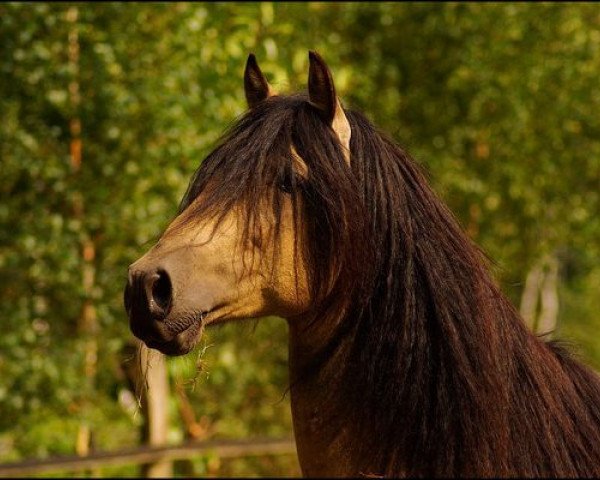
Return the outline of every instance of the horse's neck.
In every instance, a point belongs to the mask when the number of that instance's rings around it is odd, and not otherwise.
[[[413,471],[454,472],[452,465],[443,457],[447,442],[452,447],[463,447],[469,456],[460,450],[453,451],[453,457],[465,470],[458,473],[470,476],[505,474],[509,471],[532,476],[537,472],[549,474],[578,472],[600,474],[597,460],[600,456],[600,411],[597,406],[600,390],[599,378],[572,360],[557,347],[549,347],[530,334],[515,318],[515,323],[496,333],[505,350],[505,360],[496,359],[496,366],[482,367],[481,378],[472,380],[483,390],[485,381],[494,371],[503,378],[504,387],[495,391],[492,399],[483,403],[495,408],[480,412],[478,429],[473,429],[475,422],[464,422],[470,428],[454,432],[458,437],[435,437],[437,457],[425,456],[421,467],[409,466],[402,449],[394,453],[394,476]],[[310,372],[313,356],[323,348],[336,322],[324,318],[316,319],[315,328],[305,328],[311,319],[289,320],[289,357],[293,421],[299,459],[304,476],[378,476],[389,472],[376,471],[375,460],[361,450],[363,444],[377,442],[384,433],[378,430],[356,431],[356,424],[367,414],[358,406],[350,405],[342,392],[364,392],[366,385],[341,385],[341,381],[353,381],[341,372],[347,371],[352,337],[348,336],[319,367]],[[410,409],[421,405],[398,404],[399,413],[409,415]],[[455,409],[455,416],[474,412],[472,404],[464,403],[470,408],[465,413]],[[512,365],[508,370],[502,366],[506,361]],[[550,452],[561,453],[561,458],[552,456]],[[399,437],[405,433],[402,428],[397,431]],[[569,461],[569,455],[578,460]]]
[[[369,387],[360,383],[356,377],[347,374],[351,360],[352,342],[356,341],[354,335],[346,335],[336,347],[334,353],[315,365],[314,359],[328,344],[339,324],[339,318],[315,317],[309,318],[298,318],[289,321],[289,359],[293,421],[299,459],[304,474],[308,476],[356,476],[357,472],[372,476],[384,475],[390,472],[377,470],[382,468],[381,460],[364,454],[363,448],[378,442],[378,436],[384,434],[382,425],[365,428],[365,424],[361,420],[374,412],[366,412],[370,405],[363,402],[358,404],[346,396],[348,392],[365,392]],[[481,389],[478,394],[482,397],[493,390],[493,402],[499,409],[502,400],[507,401],[508,384],[493,389],[492,381],[486,381],[494,369],[488,364],[484,378],[475,380]],[[394,472],[398,475],[406,469],[403,449],[396,452],[387,452],[394,458]],[[498,338],[504,338],[505,348],[511,351],[516,347],[508,336],[495,331],[489,333]],[[415,409],[416,404],[403,404],[400,400],[396,406],[400,416]],[[400,429],[397,433],[399,444],[406,445],[401,438],[405,433]],[[352,314],[343,321],[353,324]],[[425,388],[423,393],[433,395],[431,390]],[[504,428],[497,436],[504,435],[507,424]],[[426,398],[420,398],[424,405],[428,403]],[[497,425],[492,422],[488,422],[491,429]],[[478,410],[485,422],[489,420]],[[385,417],[390,412],[378,412]],[[441,422],[429,422],[436,425]],[[410,431],[413,435],[419,432]]]
[[[289,322],[289,359],[291,390],[291,401],[295,436],[300,463],[304,476],[347,476],[355,474],[355,456],[351,449],[353,435],[352,426],[352,419],[344,418],[337,414],[340,410],[338,402],[345,401],[333,392],[338,391],[339,372],[343,370],[348,345],[342,344],[335,355],[325,361],[316,371],[306,376],[306,369],[313,359],[313,355],[320,350],[331,333],[327,328],[336,322],[317,319],[314,328],[306,329],[306,324],[316,319],[303,318]]]

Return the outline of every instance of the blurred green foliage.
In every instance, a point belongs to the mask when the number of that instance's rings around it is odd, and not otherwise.
[[[239,3],[79,4],[76,25],[66,19],[71,4],[0,4],[0,432],[0,461],[73,453],[79,421],[91,423],[99,450],[135,445],[140,420],[118,401],[128,387],[120,367],[119,352],[131,336],[121,301],[127,266],[153,244],[175,213],[190,176],[222,132],[245,108],[241,76],[248,52],[254,52],[274,87],[283,92],[305,88],[308,49],[318,50],[330,64],[344,105],[365,111],[377,125],[405,146],[426,169],[433,185],[472,236],[496,263],[495,273],[514,302],[518,303],[527,271],[544,255],[553,254],[560,262],[559,336],[573,340],[587,363],[600,368],[599,310],[600,272],[600,100],[600,10],[592,4],[362,3]],[[276,318],[210,330],[195,353],[168,361],[172,383],[183,382],[197,416],[205,416],[215,438],[291,433],[287,377],[287,334],[284,322]],[[85,385],[83,337],[76,326],[84,300],[91,299],[97,311],[98,375],[94,385]],[[292,461],[251,460],[222,467],[221,474],[297,472]],[[80,106],[75,112],[67,90],[74,74],[68,60],[68,36],[73,27],[78,29]],[[83,165],[77,176],[71,169],[69,155],[69,121],[76,116],[82,119]],[[81,242],[88,238],[96,245],[94,289],[83,290]],[[174,398],[172,442],[183,438]],[[80,195],[86,210],[82,218],[73,213],[75,195]],[[197,472],[207,472],[206,459],[197,461]],[[197,374],[197,358],[202,354],[203,369]]]

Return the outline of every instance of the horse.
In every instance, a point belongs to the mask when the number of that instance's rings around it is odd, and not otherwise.
[[[193,348],[207,325],[272,315],[286,319],[289,331],[289,383],[294,433],[303,476],[358,476],[581,477],[600,476],[600,378],[558,343],[534,336],[490,274],[489,260],[461,228],[458,221],[429,186],[419,166],[406,151],[372,125],[362,113],[344,108],[336,93],[331,71],[318,53],[310,51],[307,92],[281,96],[270,85],[251,53],[244,71],[244,91],[249,108],[224,135],[194,173],[176,215],[156,244],[129,268],[124,298],[131,331],[147,345],[168,355],[184,355]]]

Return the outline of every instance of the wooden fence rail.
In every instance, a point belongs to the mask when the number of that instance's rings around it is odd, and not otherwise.
[[[145,446],[113,452],[95,453],[86,457],[74,456],[57,457],[43,460],[28,460],[19,462],[0,464],[0,477],[15,477],[56,472],[73,471],[120,465],[149,463],[161,460],[172,460],[189,458],[209,454],[224,458],[233,458],[249,456],[296,454],[296,450],[294,440],[289,438],[280,439],[260,438],[239,440],[222,440],[189,442],[180,445],[155,447]]]

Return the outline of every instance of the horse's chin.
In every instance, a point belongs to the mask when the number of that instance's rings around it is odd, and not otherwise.
[[[189,353],[197,344],[201,336],[203,328],[203,324],[200,322],[192,322],[187,328],[176,335],[172,339],[167,340],[153,336],[151,337],[147,337],[143,335],[139,337],[146,345],[148,347],[159,351],[168,356],[180,356]]]

